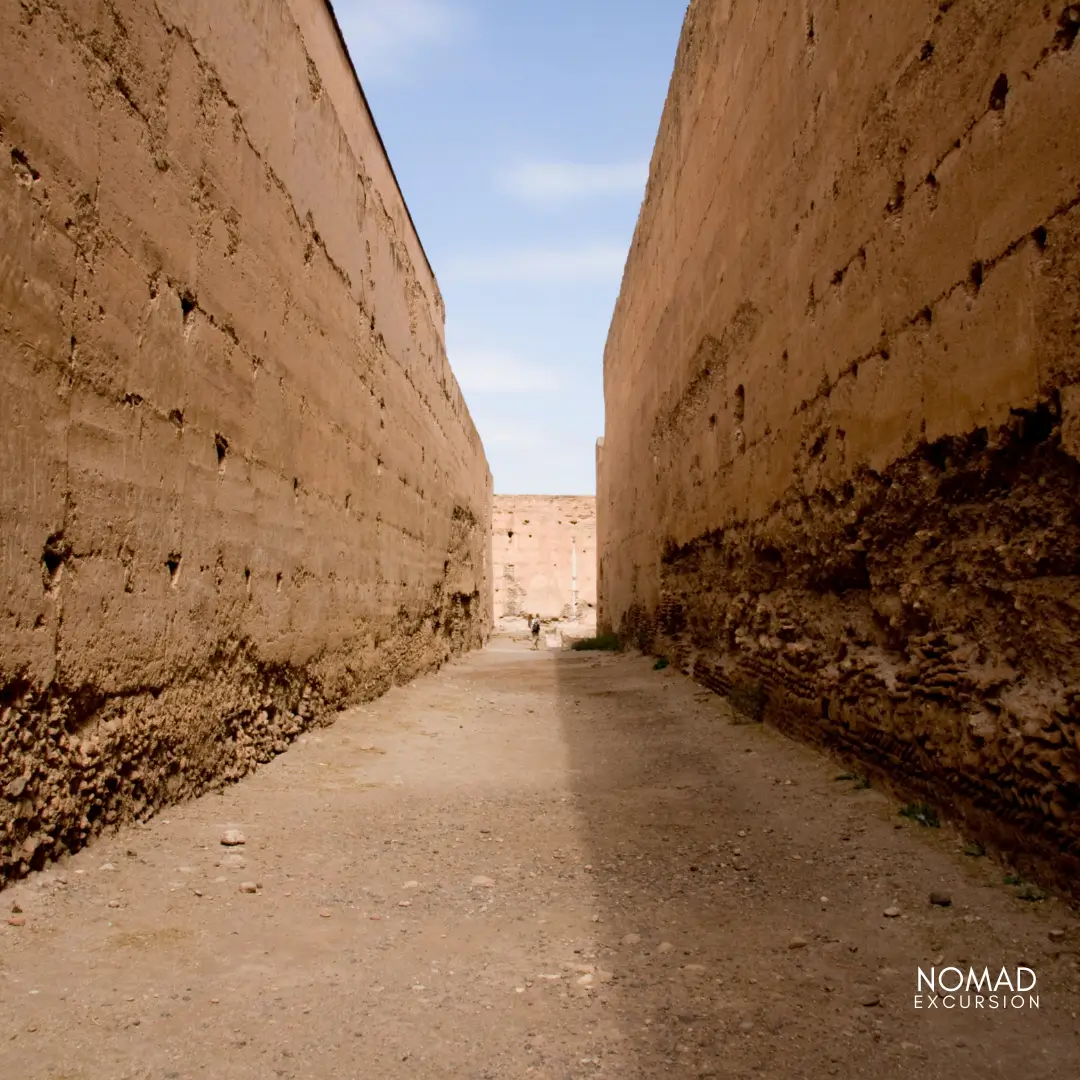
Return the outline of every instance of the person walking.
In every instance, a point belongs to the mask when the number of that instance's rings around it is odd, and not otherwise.
[[[533,642],[532,648],[537,651],[539,646],[540,624],[539,618],[534,616],[531,626],[531,630]]]

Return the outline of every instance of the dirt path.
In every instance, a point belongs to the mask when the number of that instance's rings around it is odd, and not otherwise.
[[[338,719],[238,786],[166,813],[145,828],[126,829],[0,895],[0,1073],[10,1080],[120,1078],[402,1078],[869,1077],[1074,1079],[1080,1072],[1080,923],[1054,900],[1021,901],[989,859],[966,856],[952,832],[908,822],[882,794],[838,777],[837,766],[763,727],[734,724],[724,703],[644,659],[531,652],[522,644],[498,638],[490,648]],[[914,1009],[917,968],[943,964],[1035,969],[1040,1009]],[[246,844],[228,849],[218,842],[227,827],[242,830]],[[949,894],[950,907],[930,905],[931,891]]]

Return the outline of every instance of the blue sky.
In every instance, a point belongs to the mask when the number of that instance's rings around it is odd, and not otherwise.
[[[686,5],[685,0],[334,0],[335,11],[446,302],[448,354],[485,445],[498,493],[593,494],[594,445],[603,428],[602,353],[638,211]]]

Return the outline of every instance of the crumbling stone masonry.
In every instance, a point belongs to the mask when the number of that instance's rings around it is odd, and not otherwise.
[[[483,641],[490,628],[490,477],[481,445],[446,359],[442,301],[329,8],[322,0],[11,0],[0,7],[0,882],[83,842],[97,830],[243,774],[340,706],[372,696]]]
[[[606,430],[599,452],[600,622],[673,660],[749,714],[858,759],[874,774],[964,820],[968,828],[1075,889],[1080,877],[1080,130],[1080,5],[1027,0],[907,0],[839,6],[814,0],[774,4],[694,0],[687,16],[643,206],[605,353]]]

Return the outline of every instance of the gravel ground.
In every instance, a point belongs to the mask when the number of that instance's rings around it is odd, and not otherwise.
[[[926,827],[829,760],[761,726],[737,723],[724,702],[644,658],[530,650],[524,641],[501,636],[487,649],[337,719],[237,786],[166,812],[145,827],[126,828],[0,894],[0,1076],[53,1080],[201,1078],[427,1078],[847,1077],[1076,1079],[1080,1071],[1080,920],[1061,902],[1015,882],[946,827]],[[949,965],[1034,970],[1039,1009],[915,1008],[916,970]]]

